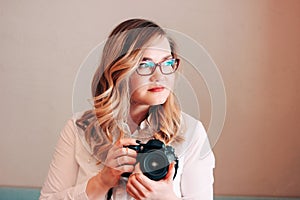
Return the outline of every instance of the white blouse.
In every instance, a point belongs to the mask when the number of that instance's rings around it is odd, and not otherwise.
[[[89,200],[86,192],[86,188],[88,180],[99,172],[104,166],[97,164],[98,159],[93,156],[91,149],[85,140],[83,132],[75,123],[80,116],[75,115],[67,123],[61,132],[49,170],[48,174],[41,191],[40,200],[48,199],[49,200],[57,200],[61,199],[68,200]],[[215,159],[213,153],[207,144],[208,140],[205,130],[201,122],[186,114],[182,113],[185,129],[184,135],[185,139],[183,143],[174,147],[179,161],[179,167],[173,183],[173,189],[176,195],[182,199],[197,200],[213,200],[213,171],[215,164]],[[132,199],[126,191],[126,178],[121,178],[118,186],[113,189],[113,195],[112,199],[119,200],[130,200]],[[130,137],[139,138],[138,131],[135,131]],[[200,156],[200,151],[208,153]],[[208,149],[203,151],[203,147]]]

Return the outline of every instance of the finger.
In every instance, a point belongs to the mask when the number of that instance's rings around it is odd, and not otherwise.
[[[136,163],[136,159],[132,157],[126,156],[121,156],[115,159],[117,164],[120,166],[121,165],[134,165]]]
[[[124,173],[125,172],[131,172],[129,173],[133,172],[134,168],[135,163],[136,165],[136,159],[128,156],[122,156],[115,159],[115,167],[114,167],[115,169]]]
[[[117,167],[116,166],[116,170],[120,171],[122,173],[132,173],[134,169],[134,166],[132,165],[122,165]]]
[[[125,146],[132,145],[138,145],[137,140],[136,140],[132,138],[123,138],[119,140],[115,142],[115,143],[110,150],[111,151],[115,151]]]
[[[127,156],[135,158],[137,156],[137,152],[131,149],[124,147],[121,147],[117,148],[113,150],[112,149],[111,156],[113,158],[114,158],[122,156]]]
[[[142,191],[145,191],[145,189],[148,191],[152,191],[151,183],[152,185],[154,181],[145,176],[143,173],[135,173],[136,180],[137,180],[139,184],[137,184],[138,189]]]
[[[127,155],[127,151],[126,148],[120,147],[116,149],[114,153],[115,157],[119,157],[122,156]]]
[[[118,157],[122,156],[123,152],[122,154],[122,148],[114,146],[112,149],[110,149],[107,155],[107,157],[104,163],[104,164],[109,166],[112,167],[116,167],[120,165],[120,164],[117,159]]]
[[[142,173],[141,169],[140,168],[140,163],[137,163],[135,166],[134,173]]]
[[[172,181],[175,173],[175,167],[174,169],[175,164],[173,161],[169,166],[167,175],[165,176],[164,180],[168,181]]]
[[[110,167],[115,169],[118,168],[123,165],[135,165],[136,163],[136,158],[137,154],[134,150],[130,151],[128,148],[128,154],[126,148],[122,148],[124,147],[113,150],[115,151],[111,150],[107,156],[106,160],[102,163]]]
[[[138,145],[138,142],[137,144],[136,139],[130,138],[123,138],[121,139],[117,142],[116,143],[117,145],[121,145],[123,148],[123,146],[134,145]]]
[[[128,184],[126,188],[127,193],[135,199],[137,200],[141,199],[139,192],[131,185]]]
[[[122,150],[123,155],[128,155],[126,156],[134,157],[134,159],[137,155],[137,152],[134,150],[127,147],[123,147]]]
[[[133,172],[137,181],[140,183],[138,184],[142,184],[147,190],[152,191],[152,188],[150,186],[153,182],[154,181],[150,179],[144,175],[140,168],[140,164],[139,163],[135,166],[134,171],[135,172]]]
[[[141,197],[143,198],[147,197],[147,195],[149,192],[149,190],[137,180],[138,175],[140,175],[140,173],[135,173],[131,175],[128,180],[127,188],[133,195],[133,196],[141,198]]]

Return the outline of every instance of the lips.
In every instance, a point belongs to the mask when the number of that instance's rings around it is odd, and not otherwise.
[[[156,87],[155,87],[148,89],[148,91],[153,92],[160,92],[164,90],[165,88],[162,86],[158,86]]]

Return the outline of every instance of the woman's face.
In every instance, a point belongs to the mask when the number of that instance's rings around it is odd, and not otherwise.
[[[175,73],[170,74],[166,75],[162,74],[158,65],[153,73],[154,74],[144,76],[140,75],[135,71],[131,76],[129,82],[131,99],[131,103],[142,105],[146,105],[150,106],[157,105],[165,103],[166,100],[173,89],[175,77]],[[141,61],[138,65],[145,62],[151,61],[155,63],[160,63],[169,59],[172,58],[170,46],[169,41],[164,37],[153,42],[153,44],[146,49],[142,57]]]

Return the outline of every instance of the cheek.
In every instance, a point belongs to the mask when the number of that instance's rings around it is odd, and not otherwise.
[[[150,82],[144,77],[142,77],[138,75],[134,74],[130,77],[129,83],[129,87],[130,95],[131,95],[137,91],[141,91],[143,87],[147,85]]]
[[[173,75],[169,75],[169,76],[167,80],[167,84],[166,84],[169,90],[172,91],[174,90],[174,88],[176,77]]]
[[[144,96],[145,96],[147,95],[143,94],[143,90],[141,89],[137,89],[133,91],[132,90],[132,94],[131,92],[130,98],[132,102],[140,102],[144,100]]]
[[[168,86],[171,91],[174,91],[175,82],[175,78],[176,79],[174,75],[171,75],[168,80]]]

